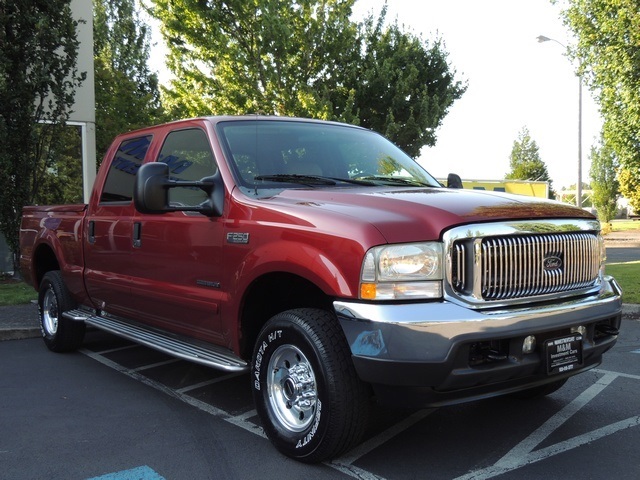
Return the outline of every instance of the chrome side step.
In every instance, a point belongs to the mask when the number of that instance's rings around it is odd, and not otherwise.
[[[249,370],[249,364],[229,350],[219,346],[200,343],[183,337],[174,336],[137,324],[133,324],[114,316],[100,316],[84,309],[75,309],[62,313],[65,318],[76,321],[83,321],[89,325],[125,338],[132,341],[163,352],[170,355],[210,367],[230,372],[243,372]]]

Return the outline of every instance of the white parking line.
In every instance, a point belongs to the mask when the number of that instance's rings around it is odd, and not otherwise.
[[[454,480],[486,479],[494,477],[581,446],[617,432],[640,424],[640,416],[636,416],[595,430],[538,450],[532,451],[550,435],[571,418],[599,394],[618,377],[629,376],[607,371],[603,376],[526,438],[512,449],[492,466],[474,471],[459,477]]]
[[[422,420],[435,411],[435,409],[425,409],[415,413],[361,444],[353,449],[345,455],[339,458],[325,464],[341,472],[358,479],[367,480],[384,480],[380,477],[353,465],[358,459],[374,450]]]
[[[129,344],[131,345],[127,345],[114,348],[95,352],[97,354],[103,355],[121,351],[137,348],[141,347],[140,346],[139,344]]]
[[[176,358],[174,358],[167,360],[145,365],[135,368],[130,369],[137,372],[148,370],[156,367],[161,366],[167,365],[179,362],[181,360]]]
[[[208,386],[240,376],[245,374],[243,371],[238,373],[232,373],[208,380],[195,384],[190,385],[176,390],[177,392],[182,393],[186,393],[193,390],[198,389],[202,387]]]
[[[590,371],[596,373],[600,373],[604,375],[609,374],[613,374],[618,376],[619,377],[632,379],[640,381],[640,375],[636,375],[617,372],[601,369],[594,369]]]
[[[617,378],[640,380],[640,375],[629,374],[599,369],[590,370],[602,376],[577,397],[549,419],[530,435],[515,446],[493,465],[473,471],[454,480],[487,479],[500,475],[579,447],[626,429],[640,425],[640,415],[635,416],[597,429],[535,451],[533,450],[602,392]],[[240,375],[234,373],[176,390],[172,389],[137,372],[145,368],[133,369],[125,367],[102,356],[107,351],[98,353],[82,348],[80,352],[100,362],[145,384],[179,399],[188,404],[263,438],[267,438],[262,428],[249,420],[257,414],[254,409],[236,416],[186,394],[195,388],[217,383]],[[437,409],[426,409],[415,413],[361,444],[343,456],[331,462],[325,462],[325,465],[353,478],[364,480],[385,480],[383,478],[354,465],[357,460],[380,447],[390,440],[424,419]]]
[[[256,410],[251,410],[242,414],[232,417],[225,419],[230,423],[244,429],[248,431],[264,438],[268,438],[267,437],[262,427],[246,420],[257,415]]]

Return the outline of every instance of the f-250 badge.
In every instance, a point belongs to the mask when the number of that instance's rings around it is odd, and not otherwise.
[[[232,233],[227,233],[226,240],[227,238],[227,243],[234,244],[248,244],[249,242],[249,233],[236,233],[230,232]]]

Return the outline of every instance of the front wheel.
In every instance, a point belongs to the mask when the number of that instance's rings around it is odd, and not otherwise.
[[[278,450],[289,457],[308,463],[317,462],[336,457],[355,445],[360,439],[368,421],[369,393],[367,387],[357,376],[351,360],[349,348],[335,317],[327,311],[312,309],[297,309],[278,314],[269,321],[259,334],[253,356],[252,374],[253,392],[256,408],[267,436]]]
[[[67,319],[62,316],[63,312],[71,309],[76,305],[62,278],[60,271],[49,271],[43,278],[40,285],[38,301],[41,332],[45,343],[50,350],[57,352],[63,352],[77,349],[82,343],[86,328],[84,322],[75,321]]]

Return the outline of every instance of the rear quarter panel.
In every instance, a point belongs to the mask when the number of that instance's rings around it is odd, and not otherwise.
[[[51,257],[53,253],[66,284],[72,295],[78,302],[85,298],[85,292],[82,274],[84,266],[82,249],[83,227],[83,222],[86,205],[82,204],[39,207],[30,206],[24,207],[20,235],[20,262],[21,270],[26,282],[30,284],[37,290],[42,277],[52,266]]]

